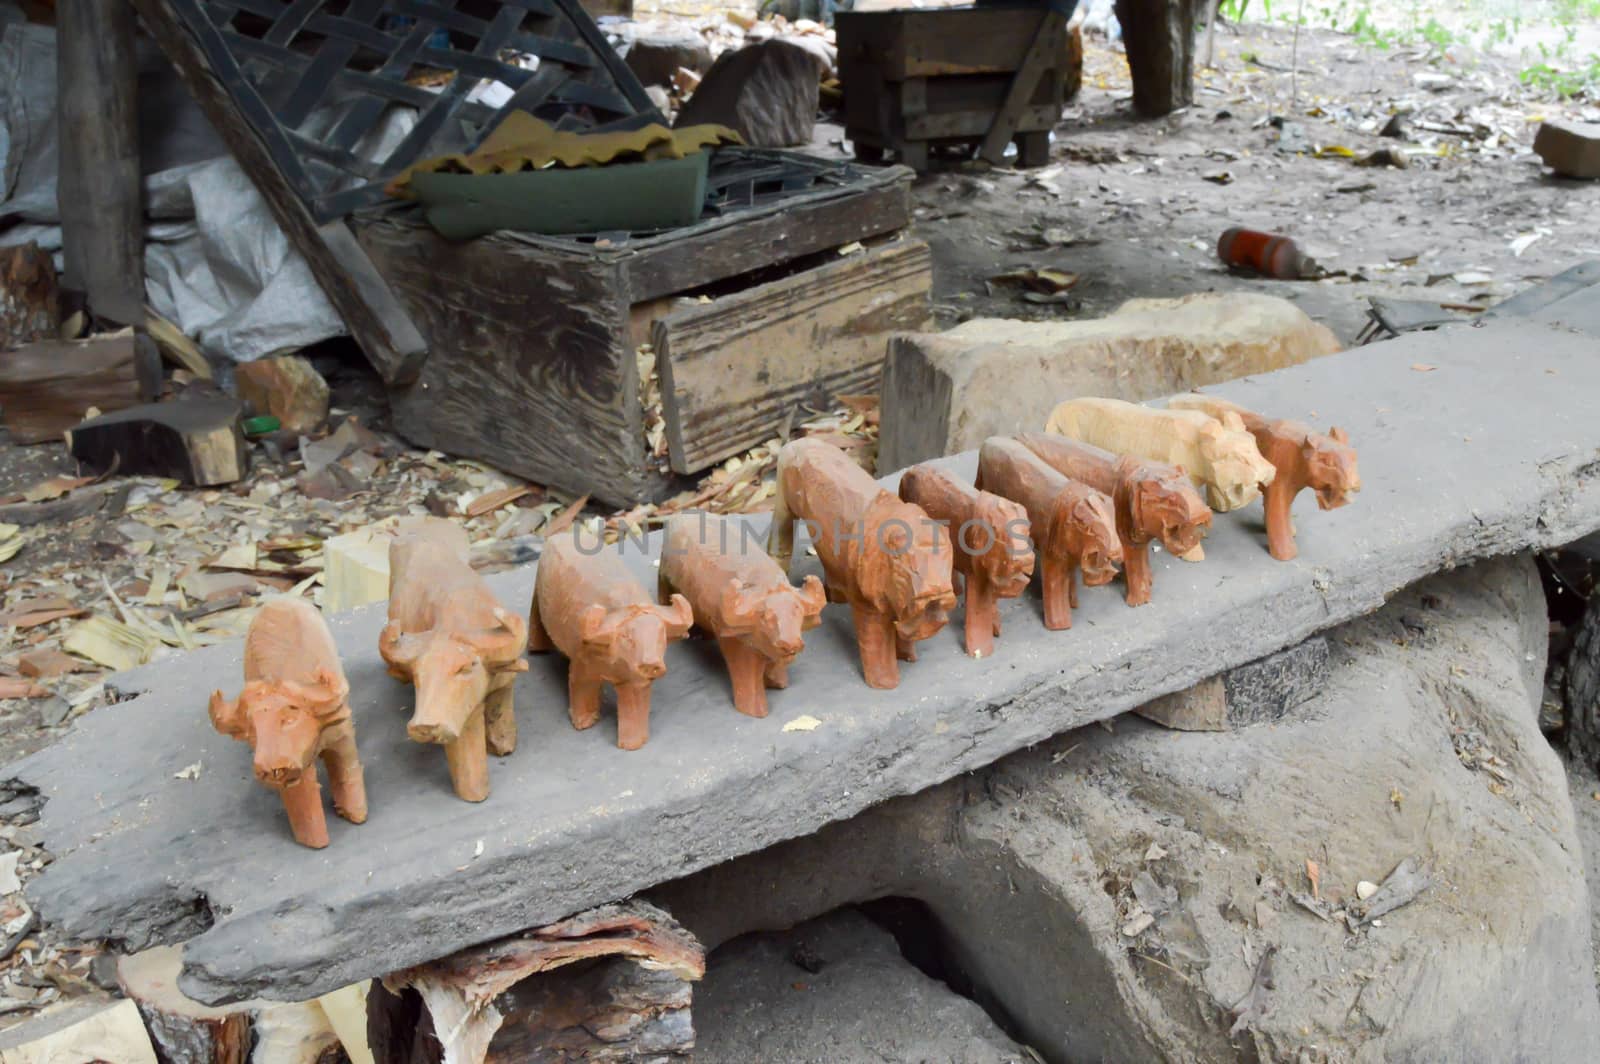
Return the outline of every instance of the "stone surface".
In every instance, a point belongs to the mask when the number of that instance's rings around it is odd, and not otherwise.
[[[1032,1058],[998,1028],[980,1007],[914,967],[902,954],[892,935],[857,911],[848,909],[826,915],[786,932],[755,935],[730,942],[710,958],[705,979],[694,989],[695,1064],[750,1064],[755,1061],[794,1064],[877,1064],[888,1061],[976,1064],[1027,1064]]]
[[[892,895],[923,901],[941,926],[946,956],[1047,1060],[1575,1061],[1589,1059],[1599,1033],[1583,867],[1561,763],[1536,728],[1548,622],[1531,558],[1489,561],[1417,584],[1379,613],[1337,630],[1326,690],[1276,727],[1235,734],[1168,732],[1132,717],[1067,734],[973,775],[651,892],[707,945],[844,904]],[[1423,862],[1433,882],[1410,902],[1354,930],[1345,919],[1362,881],[1380,883],[1405,859]],[[1239,1018],[1266,951],[1272,976],[1258,1011]],[[1320,900],[1312,899],[1305,861],[1318,863]],[[1326,906],[1326,920],[1293,899]]]
[[[697,89],[683,107],[673,124],[679,128],[708,123],[724,125],[738,131],[747,145],[762,147],[805,146],[811,139],[819,103],[819,67],[817,57],[805,49],[783,40],[770,40],[725,53],[708,70]]]
[[[1198,294],[1174,300],[1131,300],[1107,318],[1082,321],[1031,322],[976,318],[944,333],[898,336],[890,341],[882,390],[880,469],[902,468],[926,459],[976,448],[990,435],[1042,430],[1053,407],[1067,399],[1083,396],[1143,400],[1304,362],[1340,349],[1333,334],[1286,300],[1254,293]]]
[[[1219,518],[1200,565],[1155,556],[1155,601],[1129,610],[1115,586],[1084,591],[1070,632],[1044,631],[1035,595],[1001,603],[1004,632],[991,659],[967,659],[957,624],[922,644],[895,691],[871,691],[860,682],[850,621],[841,606],[828,606],[766,720],[743,717],[727,705],[726,673],[714,647],[694,639],[675,645],[653,690],[651,745],[638,753],[614,749],[614,717],[581,734],[565,723],[565,665],[544,655],[518,680],[519,751],[494,767],[495,794],[477,807],[453,799],[442,759],[404,736],[411,691],[387,676],[376,649],[383,607],[356,609],[329,619],[349,681],[372,807],[367,824],[331,823],[328,851],[299,849],[282,831],[274,795],[249,784],[247,751],[211,731],[204,709],[210,689],[238,683],[240,644],[205,649],[117,677],[118,688],[142,696],[85,717],[56,745],[2,771],[46,797],[37,831],[56,858],[26,889],[42,916],[77,938],[110,937],[131,946],[186,940],[184,990],[206,1002],[252,996],[305,997],[545,922],[811,831],[895,796],[914,793],[1082,724],[1110,717],[1371,611],[1417,578],[1476,558],[1565,543],[1600,528],[1599,427],[1591,408],[1600,380],[1592,339],[1520,323],[1404,337],[1214,389],[1241,404],[1348,429],[1362,456],[1364,491],[1350,507],[1303,514],[1298,560],[1278,563],[1269,558],[1254,508]],[[530,567],[488,578],[505,603],[520,609],[532,594]],[[626,559],[653,580],[651,561],[631,546]],[[197,780],[173,778],[196,760],[204,766]],[[975,454],[946,463],[971,476]],[[808,730],[783,728],[804,715],[819,722]]]
[[[1600,124],[1546,119],[1542,122],[1535,138],[1534,149],[1548,166],[1562,176],[1594,179],[1600,177]]]
[[[706,72],[711,66],[713,59],[709,45],[703,37],[696,33],[667,31],[662,34],[637,38],[630,43],[624,57],[627,65],[645,86],[671,87],[673,76],[679,68],[686,68],[698,74]]]
[[[1228,719],[1232,728],[1280,720],[1290,711],[1320,692],[1328,679],[1329,648],[1326,639],[1317,637],[1229,671],[1223,677],[1227,697]]]
[[[306,358],[297,354],[240,363],[236,368],[236,381],[240,398],[251,404],[256,414],[278,417],[283,430],[299,433],[313,432],[321,427],[329,415],[329,390],[326,382]]]

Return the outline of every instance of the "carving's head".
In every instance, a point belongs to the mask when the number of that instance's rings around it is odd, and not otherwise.
[[[248,682],[236,700],[225,700],[220,691],[212,694],[208,711],[218,732],[249,742],[253,748],[253,769],[258,780],[267,786],[282,787],[297,783],[313,761],[322,729],[343,709],[348,691],[347,683],[331,669],[319,668],[309,683],[281,680],[256,680]]]
[[[1072,551],[1078,553],[1084,583],[1088,586],[1100,586],[1110,582],[1117,574],[1117,566],[1124,558],[1111,501],[1102,493],[1084,489],[1071,499],[1070,504],[1060,509],[1058,519],[1066,525],[1058,537]]]
[[[801,588],[785,587],[770,589],[744,588],[736,579],[730,580],[725,592],[723,613],[737,631],[748,634],[750,645],[767,659],[785,664],[791,663],[804,647],[803,632],[820,624],[820,612],[827,599],[819,577],[808,576]]]
[[[1253,436],[1244,431],[1238,415],[1230,412],[1226,416],[1237,429],[1215,419],[1202,427],[1200,436],[1201,452],[1210,466],[1212,474],[1208,485],[1213,495],[1213,502],[1224,510],[1238,509],[1257,498],[1260,487],[1272,481],[1276,475],[1276,469],[1261,453]]]
[[[983,491],[972,516],[973,523],[964,531],[960,528],[954,530],[955,550],[976,554],[975,568],[986,574],[999,597],[1012,597],[1021,594],[1031,579],[1036,563],[1026,510],[1017,502]]]
[[[1212,514],[1180,466],[1171,470],[1140,476],[1136,479],[1130,499],[1131,514],[1134,528],[1146,535],[1158,539],[1167,550],[1175,554],[1187,553],[1200,543],[1211,524]]]
[[[416,742],[448,744],[458,739],[472,713],[481,706],[488,691],[491,672],[521,666],[519,655],[527,634],[523,620],[498,607],[493,614],[496,624],[485,628],[461,630],[441,629],[403,635],[392,621],[380,636],[380,652],[396,674],[409,678],[416,688],[414,713],[407,727],[408,736]]]
[[[1356,451],[1350,446],[1347,433],[1335,426],[1327,436],[1308,435],[1307,485],[1315,491],[1319,507],[1325,511],[1345,505],[1349,500],[1349,496],[1359,491],[1361,487]]]
[[[870,565],[875,556],[881,558],[885,568],[884,605],[893,617],[897,635],[912,641],[928,638],[945,625],[948,612],[955,604],[952,576],[953,550],[950,535],[944,527],[934,522],[919,507],[904,505],[893,509],[885,520],[865,530],[870,539],[866,553]]]
[[[579,614],[578,624],[583,656],[599,668],[604,679],[614,684],[650,682],[666,673],[665,653],[668,642],[685,636],[693,623],[692,611],[686,597],[674,593],[668,606],[641,604],[610,609],[593,603]]]

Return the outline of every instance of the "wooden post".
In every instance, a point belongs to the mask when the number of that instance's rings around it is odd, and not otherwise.
[[[1024,110],[1030,103],[1040,80],[1048,68],[1059,64],[1063,48],[1068,15],[1052,5],[1044,13],[1035,38],[1013,78],[1006,95],[979,150],[980,157],[996,166],[1002,165],[1004,149],[1015,134]],[[1024,160],[1019,157],[1019,165],[1042,165],[1045,160]]]
[[[1193,102],[1194,13],[1196,0],[1116,0],[1115,11],[1121,24],[1133,85],[1135,111],[1145,117],[1161,117]]]
[[[58,120],[60,151],[58,200],[62,222],[66,277],[64,287],[85,293],[93,314],[124,324],[142,326],[146,317],[142,260],[142,199],[137,122],[134,12],[126,0],[59,0],[56,8],[58,33]]]

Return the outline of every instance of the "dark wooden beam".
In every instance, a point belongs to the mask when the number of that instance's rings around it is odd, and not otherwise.
[[[1126,53],[1132,77],[1135,109],[1143,117],[1161,117],[1193,102],[1194,15],[1197,0],[1116,0],[1115,10],[1123,29]]]

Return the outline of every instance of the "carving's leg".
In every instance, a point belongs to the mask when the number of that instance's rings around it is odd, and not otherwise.
[[[739,712],[754,717],[765,717],[768,713],[763,674],[765,661],[759,653],[737,638],[719,637],[717,641],[725,660],[731,682],[733,702]]]
[[[773,660],[765,662],[764,673],[764,683],[766,688],[781,689],[787,688],[788,684],[787,665],[780,661]]]
[[[966,581],[966,595],[964,600],[965,618],[965,650],[971,657],[980,658],[992,656],[998,627],[998,609],[992,586],[984,573],[974,571]]]
[[[768,552],[779,564],[786,574],[790,569],[794,547],[794,516],[790,509],[783,489],[784,471],[780,465],[776,475],[777,482],[772,517],[768,540]]]
[[[1294,492],[1286,477],[1281,474],[1266,487],[1264,502],[1270,556],[1281,561],[1293,560],[1298,554],[1290,513]]]
[[[915,642],[903,638],[896,634],[894,638],[895,654],[897,659],[909,662],[914,662],[918,660],[917,650]]]
[[[1048,630],[1056,631],[1070,629],[1071,622],[1072,590],[1073,581],[1071,568],[1066,560],[1053,553],[1044,557],[1040,565],[1043,603],[1044,623]]]
[[[294,839],[302,845],[312,848],[323,848],[330,844],[315,763],[314,761],[302,775],[299,781],[279,790]]]
[[[1078,608],[1078,574],[1081,568],[1076,558],[1070,560],[1066,566],[1066,573],[1065,580],[1069,607],[1073,609]]]
[[[1125,601],[1131,608],[1149,603],[1153,582],[1148,553],[1149,541],[1133,542],[1125,539],[1123,543],[1124,563],[1124,576],[1126,587]]]
[[[574,663],[569,665],[569,717],[575,729],[582,730],[592,727],[598,722],[600,715],[601,683],[599,679],[589,677],[584,669]]]
[[[637,750],[646,744],[649,736],[650,682],[623,685],[617,687],[618,719],[617,746],[627,750]]]
[[[891,618],[863,605],[852,603],[852,612],[864,678],[868,686],[879,689],[894,689],[898,684],[898,667],[896,659],[896,637]]]
[[[554,644],[540,619],[538,601],[536,592],[530,607],[528,626],[528,640],[527,644],[529,652],[544,652],[554,649]]]
[[[358,757],[353,725],[347,721],[330,729],[324,738],[324,746],[321,757],[328,773],[332,799],[336,813],[352,823],[364,823],[368,814],[363,771]]]
[[[515,751],[517,739],[517,728],[514,712],[514,686],[517,673],[511,672],[495,678],[485,698],[484,711],[487,752],[496,756],[506,756]]]
[[[458,797],[471,802],[481,802],[489,796],[489,784],[484,713],[481,708],[468,717],[458,738],[444,747],[453,787]]]

